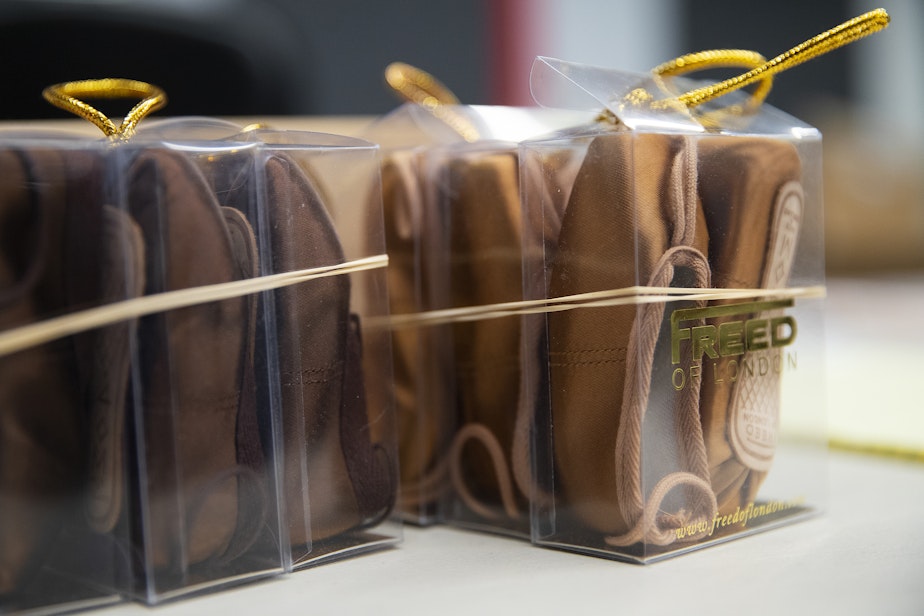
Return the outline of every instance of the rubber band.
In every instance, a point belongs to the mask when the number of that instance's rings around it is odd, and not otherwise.
[[[278,274],[154,294],[120,301],[23,326],[0,333],[0,357],[71,335],[128,320],[166,311],[244,296],[263,291],[278,289],[317,279],[386,267],[388,263],[387,255],[382,254],[339,264],[292,271]]]
[[[634,286],[625,288],[585,293],[545,299],[507,302],[427,311],[367,319],[366,324],[369,328],[401,329],[411,327],[431,326],[523,315],[557,312],[581,308],[593,308],[681,301],[709,301],[760,298],[802,299],[826,297],[825,286],[798,287],[779,289],[716,289]]]

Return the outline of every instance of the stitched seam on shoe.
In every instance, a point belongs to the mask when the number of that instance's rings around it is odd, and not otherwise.
[[[488,365],[494,368],[520,368],[520,359],[516,357],[514,358],[486,358],[475,361],[461,361],[456,364],[457,370],[464,371],[473,371]]]
[[[618,363],[623,365],[627,360],[623,358],[618,358],[616,359],[608,359],[588,361],[576,361],[560,363],[556,362],[551,362],[550,365],[556,367],[565,367],[588,366],[610,364]]]
[[[240,390],[234,393],[217,396],[180,396],[179,399],[180,404],[186,405],[190,404],[203,405],[218,409],[218,408],[225,409],[230,408],[237,405],[241,395]]]
[[[730,286],[734,287],[747,289],[754,288],[754,283],[743,280],[736,277],[730,276],[720,276],[714,275],[714,278],[720,278],[725,279],[727,283],[731,283],[730,285],[726,284],[725,286]]]
[[[217,412],[222,412],[238,407],[239,394],[232,399],[220,399],[203,398],[191,399],[187,398],[180,401],[178,405],[184,407],[195,406],[196,413]],[[215,403],[220,401],[220,405]]]
[[[282,383],[283,386],[300,386],[308,384],[318,384],[331,382],[333,379],[328,378],[312,379],[307,379],[299,378],[297,379],[291,379],[287,380]]]
[[[551,356],[568,355],[579,355],[595,353],[607,353],[620,352],[624,353],[628,350],[624,347],[613,347],[615,348],[593,349],[576,350],[556,351],[549,352]]]

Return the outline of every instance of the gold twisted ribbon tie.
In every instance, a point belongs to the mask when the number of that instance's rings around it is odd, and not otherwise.
[[[479,131],[469,119],[450,107],[461,104],[453,92],[432,75],[414,66],[401,62],[394,62],[385,67],[385,81],[401,99],[418,105],[424,108],[455,131],[467,142],[474,142],[480,138]]]
[[[734,91],[760,82],[745,105],[726,108],[726,112],[747,112],[757,108],[763,102],[770,90],[774,75],[885,29],[891,20],[885,9],[876,9],[854,18],[799,44],[768,61],[757,52],[733,49],[706,50],[685,55],[661,64],[652,70],[654,77],[659,79],[712,68],[740,67],[750,69],[744,73],[717,83],[707,85],[668,99],[654,100],[651,94],[642,89],[633,90],[625,97],[625,104],[632,105],[648,104],[654,109],[668,109],[680,107],[692,109]]]
[[[149,114],[164,107],[167,102],[167,95],[160,87],[141,81],[118,78],[106,78],[68,82],[49,86],[43,92],[44,99],[53,105],[87,120],[96,126],[107,136],[113,138],[129,138],[134,132],[139,122]],[[118,127],[107,116],[79,98],[111,99],[134,98],[142,99],[126,115]]]

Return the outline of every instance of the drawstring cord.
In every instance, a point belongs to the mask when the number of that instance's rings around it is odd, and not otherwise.
[[[692,489],[691,500],[697,510],[708,507],[710,520],[717,509],[716,499],[711,488],[705,443],[699,418],[699,383],[693,383],[682,392],[677,416],[678,447],[683,471],[670,474],[660,480],[646,502],[642,494],[641,459],[642,427],[651,388],[654,352],[659,337],[666,304],[653,302],[642,307],[630,333],[627,355],[626,378],[614,453],[617,483],[618,505],[623,518],[631,527],[624,535],[605,538],[610,545],[629,545],[641,540],[663,546],[673,541],[673,533],[660,527],[656,518],[662,500],[675,488],[683,485]],[[711,287],[711,271],[706,257],[692,246],[696,234],[697,176],[697,156],[695,144],[687,137],[682,154],[676,158],[672,169],[670,186],[676,187],[669,197],[675,214],[670,248],[659,259],[649,279],[649,285],[658,287],[669,286],[678,267],[686,268],[693,275],[695,287],[707,288]]]

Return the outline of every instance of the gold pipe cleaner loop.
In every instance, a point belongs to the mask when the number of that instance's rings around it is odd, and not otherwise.
[[[675,76],[711,68],[739,68],[752,69],[767,63],[766,58],[761,54],[752,50],[732,49],[717,49],[690,53],[661,64],[651,71],[656,82],[664,89],[663,78]],[[773,76],[768,74],[760,79],[757,87],[744,105],[734,105],[702,115],[699,120],[703,125],[710,126],[720,123],[723,116],[730,114],[739,115],[751,112],[758,108],[766,98],[773,85]],[[642,88],[638,88],[627,94],[620,107],[650,105],[655,108],[663,108],[687,109],[677,98],[671,98],[655,103],[650,92]],[[603,110],[596,120],[612,123],[618,123],[617,116],[608,110]]]
[[[149,114],[164,107],[167,102],[166,93],[157,86],[141,81],[117,78],[106,78],[68,82],[49,86],[43,92],[44,99],[53,105],[87,120],[102,130],[104,134],[110,137],[129,138],[133,133],[138,123]],[[77,97],[85,97],[103,99],[136,98],[142,99],[128,113],[118,127],[104,114]]]
[[[393,62],[385,68],[385,77],[387,84],[407,101],[430,107],[437,104],[454,105],[460,104],[458,98],[443,84],[432,75],[411,65],[401,62]]]
[[[657,77],[670,77],[707,69],[720,68],[741,68],[752,70],[766,63],[767,59],[761,54],[752,50],[736,49],[716,49],[690,53],[664,63],[651,70]],[[739,112],[756,108],[765,100],[773,85],[773,74],[767,74],[762,76],[756,88],[749,98],[745,108],[733,110]]]
[[[478,130],[470,120],[461,114],[445,107],[461,104],[453,92],[432,75],[423,70],[403,62],[394,62],[385,67],[385,81],[402,100],[422,106],[469,142],[477,141],[480,137]]]
[[[767,78],[884,29],[889,25],[890,17],[884,9],[876,9],[852,19],[804,42],[743,74],[718,83],[709,85],[686,92],[676,99],[688,108],[692,108],[710,101],[730,92]],[[664,108],[676,103],[673,101],[657,101],[654,106]],[[709,66],[708,62],[702,62],[701,69]]]

